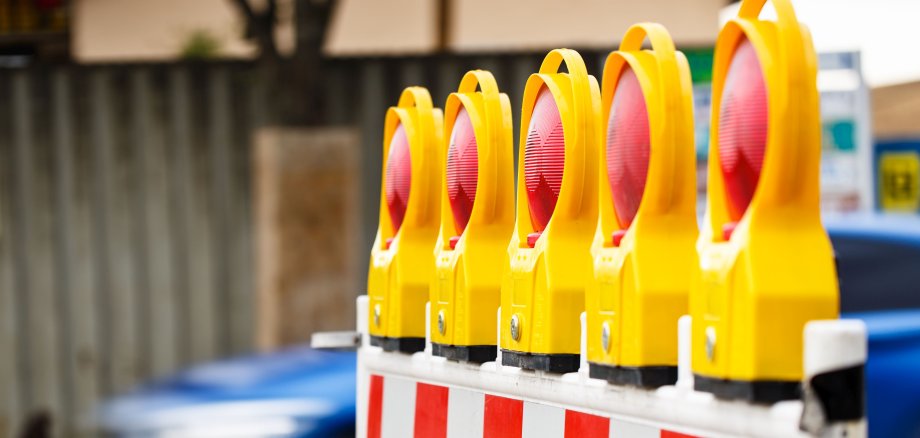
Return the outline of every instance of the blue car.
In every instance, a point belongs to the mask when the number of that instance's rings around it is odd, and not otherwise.
[[[276,436],[293,437],[353,437],[356,399],[356,356],[354,352],[332,352],[298,348],[270,354],[230,360],[195,367],[175,376],[146,386],[133,393],[114,399],[103,408],[101,421],[104,431],[122,436],[203,436],[226,437]]]
[[[837,259],[843,317],[861,319],[866,323],[868,331],[868,357],[866,368],[867,409],[870,437],[920,437],[920,377],[916,376],[920,368],[920,219],[913,216],[889,216],[867,215],[829,218],[825,222],[831,236]]]

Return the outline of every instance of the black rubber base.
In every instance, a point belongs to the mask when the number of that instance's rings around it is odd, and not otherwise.
[[[553,373],[566,373],[578,371],[580,363],[580,354],[532,354],[502,349],[502,365],[518,367],[523,369],[545,371]]]
[[[425,338],[408,337],[400,338],[393,338],[370,335],[370,344],[373,346],[379,346],[385,351],[389,351],[400,352],[409,354],[424,351],[425,345]]]
[[[713,378],[694,374],[694,389],[698,391],[713,393],[717,398],[735,400],[743,400],[751,403],[766,404],[772,404],[780,401],[800,399],[801,395],[801,383],[797,381],[760,380],[756,381],[742,381]]]
[[[644,388],[652,389],[668,385],[674,385],[677,380],[677,366],[655,366],[633,367],[625,367],[593,363],[589,363],[589,377],[597,379],[603,379],[613,384],[633,386]]]
[[[481,364],[486,362],[495,361],[497,356],[497,345],[481,345],[461,346],[432,343],[432,353],[436,356],[444,357],[450,360],[454,360],[464,362],[471,362]]]

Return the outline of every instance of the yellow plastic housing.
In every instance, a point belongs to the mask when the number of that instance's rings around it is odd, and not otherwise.
[[[715,382],[799,382],[803,371],[803,327],[809,320],[838,318],[838,288],[831,244],[820,220],[819,201],[820,130],[816,81],[816,57],[808,30],[798,22],[789,0],[773,0],[778,19],[774,22],[757,19],[766,0],[743,0],[738,14],[721,29],[715,49],[708,177],[708,206],[698,245],[700,268],[691,293],[692,337],[692,368],[697,377],[696,386],[701,390],[700,378]],[[750,41],[759,59],[767,90],[768,112],[768,133],[761,174],[752,201],[727,241],[721,228],[731,221],[718,150],[720,110],[723,85],[735,49],[744,36]]]
[[[584,288],[592,276],[590,246],[597,221],[598,147],[601,141],[599,87],[595,78],[588,75],[583,60],[577,52],[567,49],[555,49],[546,56],[538,72],[530,76],[525,86],[521,116],[521,136],[519,144],[517,210],[516,222],[508,249],[510,266],[503,278],[501,294],[500,339],[504,363],[510,364],[508,352],[530,355],[575,355],[576,360],[580,350],[580,315],[584,308]],[[532,249],[527,243],[527,235],[534,232],[530,216],[525,181],[524,161],[527,132],[535,102],[544,84],[557,103],[563,125],[565,159],[560,193],[551,218]],[[511,328],[513,318],[517,324],[517,337],[513,336]],[[568,72],[560,74],[559,69],[564,61]]]
[[[496,311],[499,305],[503,267],[507,262],[505,250],[514,225],[514,171],[512,143],[512,119],[510,101],[505,93],[500,93],[494,77],[488,71],[474,70],[464,76],[457,91],[448,96],[445,106],[445,121],[444,138],[449,140],[458,113],[463,107],[469,115],[477,142],[478,172],[475,198],[469,221],[452,250],[449,240],[458,234],[447,193],[446,171],[441,171],[441,212],[440,231],[435,248],[436,272],[430,288],[431,341],[438,346],[487,347],[493,361],[497,342],[495,328]],[[448,142],[443,142],[441,156],[446,157]],[[447,162],[442,159],[442,170]]]
[[[593,243],[594,275],[586,294],[588,362],[619,367],[677,367],[677,319],[687,313],[691,279],[698,265],[694,243],[698,235],[696,216],[696,173],[692,89],[689,65],[684,55],[676,51],[670,36],[663,26],[653,23],[641,23],[632,26],[626,33],[617,51],[611,53],[606,60],[602,83],[602,125],[606,129],[615,92],[622,72],[628,67],[636,74],[645,99],[650,129],[650,151],[646,183],[639,208],[617,247],[612,240],[613,232],[623,229],[615,211],[610,184],[607,183],[607,155],[602,145],[599,155],[599,218]],[[646,37],[651,44],[651,50],[641,50]],[[676,378],[676,368],[671,373]]]
[[[372,343],[406,351],[402,346],[408,345],[410,350],[420,350],[419,343],[424,348],[425,328],[425,305],[429,296],[429,285],[434,272],[434,262],[431,252],[437,238],[440,222],[440,196],[441,192],[443,116],[440,109],[433,108],[429,92],[423,87],[408,87],[402,92],[397,106],[389,108],[386,113],[383,143],[383,165],[378,230],[371,254],[368,284],[369,305],[368,309],[369,327]],[[394,232],[386,201],[386,168],[390,142],[399,124],[404,127],[408,140],[411,159],[411,187],[405,216],[398,232]],[[400,343],[401,338],[412,341]],[[388,247],[386,241],[393,238]]]

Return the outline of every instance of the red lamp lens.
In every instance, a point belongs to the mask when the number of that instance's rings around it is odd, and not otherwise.
[[[546,227],[552,215],[558,199],[562,181],[565,157],[563,125],[557,105],[550,91],[544,86],[539,93],[532,113],[525,145],[524,163],[525,181],[532,224],[536,232],[542,232]]]
[[[606,155],[608,180],[618,220],[621,227],[626,228],[630,226],[639,208],[645,188],[649,164],[650,148],[650,134],[647,107],[641,87],[635,72],[627,66],[621,74],[616,87],[608,122]]]
[[[475,199],[478,179],[478,158],[477,143],[473,127],[467,111],[461,106],[452,129],[447,161],[447,186],[448,196],[456,228],[458,234],[462,234],[469,221]]]
[[[754,195],[761,172],[766,147],[768,124],[768,106],[767,91],[762,69],[754,47],[746,38],[739,43],[729,67],[721,97],[718,136],[719,158],[727,195],[729,215],[733,221],[739,220],[746,210]]]
[[[406,212],[411,186],[411,160],[408,140],[403,125],[399,124],[390,142],[386,166],[385,185],[385,191],[388,210],[393,227],[393,233],[396,234],[400,228]]]

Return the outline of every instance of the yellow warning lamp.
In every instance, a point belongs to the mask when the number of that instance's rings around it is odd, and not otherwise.
[[[433,354],[456,360],[481,363],[495,360],[497,353],[495,320],[500,298],[501,277],[506,260],[506,249],[514,224],[514,190],[511,105],[507,95],[500,93],[491,73],[475,69],[464,76],[457,91],[448,96],[445,107],[446,169],[442,191],[440,233],[435,249],[436,273],[430,289],[431,338]]]
[[[737,17],[730,20],[719,33],[714,56],[711,132],[708,174],[708,207],[698,243],[700,270],[691,292],[692,338],[692,366],[696,388],[723,397],[766,403],[798,397],[802,372],[803,327],[809,320],[837,318],[839,301],[832,247],[820,220],[819,203],[820,130],[816,81],[816,57],[808,30],[798,22],[789,0],[773,0],[778,19],[774,22],[757,18],[766,0],[743,0]]]
[[[401,95],[397,106],[388,108],[385,120],[383,150],[383,169],[378,230],[371,255],[368,285],[370,343],[389,351],[414,352],[423,350],[425,345],[425,305],[428,299],[430,280],[434,272],[434,262],[430,253],[438,234],[442,152],[441,147],[443,119],[441,111],[433,107],[430,95],[424,87],[408,87]]]
[[[530,76],[525,86],[522,110],[516,222],[508,249],[510,268],[503,278],[501,294],[500,337],[503,365],[561,373],[578,370],[580,354],[580,315],[584,308],[584,287],[592,275],[591,240],[597,221],[598,146],[601,140],[599,87],[594,77],[587,74],[584,62],[576,51],[558,48],[546,56],[538,72]],[[567,69],[565,73],[558,71],[564,62]]]
[[[619,384],[654,387],[675,383],[677,378],[677,321],[687,310],[691,279],[697,265],[695,244],[698,234],[696,219],[696,173],[692,89],[689,65],[684,55],[676,51],[670,36],[663,26],[653,23],[639,23],[628,29],[618,50],[608,55],[602,79],[602,116],[606,123],[606,144],[600,153],[599,218],[592,251],[594,258],[594,278],[586,292],[587,346],[590,376]],[[651,42],[651,50],[641,50],[646,37]]]

